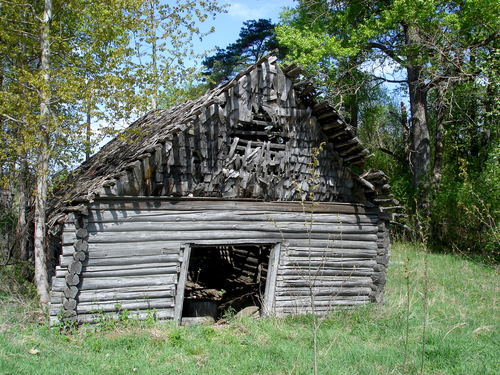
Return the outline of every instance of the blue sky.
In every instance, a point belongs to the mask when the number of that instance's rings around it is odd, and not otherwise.
[[[286,7],[294,8],[298,4],[292,0],[247,0],[231,1],[219,0],[219,4],[230,4],[226,9],[228,13],[218,14],[215,21],[206,21],[202,27],[205,31],[212,25],[216,28],[214,33],[204,38],[202,43],[194,43],[198,52],[217,47],[224,48],[231,43],[235,42],[238,37],[239,33],[244,21],[261,19],[271,19],[273,23],[278,23],[279,19],[279,13]]]

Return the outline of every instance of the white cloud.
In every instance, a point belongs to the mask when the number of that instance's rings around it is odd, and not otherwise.
[[[227,8],[229,16],[240,19],[240,20],[244,21],[252,19],[269,18],[275,18],[276,16],[281,10],[282,5],[279,5],[279,2],[271,2],[263,0],[258,1],[238,2],[230,2],[230,6]]]

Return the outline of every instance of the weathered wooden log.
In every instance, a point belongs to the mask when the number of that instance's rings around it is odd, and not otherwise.
[[[340,254],[339,250],[374,250],[378,250],[378,247],[375,241],[353,241],[345,239],[339,240],[318,240],[314,242],[314,246],[312,249],[309,239],[292,239],[284,238],[285,245],[285,249],[293,250],[299,248],[303,249],[303,251],[307,251],[311,250],[316,251],[322,250],[323,251],[331,251],[333,255],[335,252]]]
[[[333,287],[329,288],[315,288],[312,290],[308,288],[296,288],[285,290],[280,290],[276,292],[276,296],[296,297],[300,297],[309,296],[313,293],[313,299],[318,297],[327,296],[331,297],[342,296],[362,296],[369,295],[372,291],[370,287]]]
[[[302,222],[310,221],[310,216],[308,212],[305,213],[301,212],[296,213],[292,212],[287,212],[285,217],[283,214],[263,211],[256,211],[249,215],[247,211],[233,210],[226,212],[207,212],[201,211],[191,212],[171,210],[173,211],[150,211],[140,212],[114,211],[113,212],[107,211],[100,212],[99,217],[89,217],[89,222],[98,225],[102,223],[123,222],[131,223],[138,222],[161,222],[168,223],[173,221],[178,222],[215,221],[243,221],[247,222],[252,221],[283,221],[285,218],[287,222]],[[347,224],[370,223],[377,222],[379,216],[375,214],[370,215],[360,214],[340,214],[336,215],[328,214],[324,214],[315,211],[313,214],[314,221],[320,223],[338,223]]]
[[[144,310],[151,309],[149,310],[157,309],[174,308],[174,298],[162,298],[164,299],[137,301],[122,301],[118,302],[116,301],[111,303],[107,302],[80,302],[76,307],[77,314],[84,314],[100,312],[114,312],[118,310]]]
[[[378,247],[373,246],[372,249],[351,249],[317,248],[301,247],[295,246],[284,252],[284,256],[288,257],[292,260],[297,259],[306,259],[310,257],[315,257],[321,259],[332,259],[336,258],[341,259],[357,258],[372,259],[379,254]]]
[[[157,319],[173,319],[173,308],[166,308],[164,309],[156,309],[152,311],[150,309],[135,311],[130,311],[129,317],[140,320],[144,320],[150,317]],[[104,318],[114,320],[119,320],[122,318],[119,313],[107,313],[103,314],[99,313],[89,314],[85,314],[79,313],[77,317],[79,323],[90,323],[88,324],[99,323]]]
[[[80,280],[79,276],[75,274],[67,274],[65,278],[66,284],[69,286],[74,286],[78,285],[78,284]]]
[[[335,280],[330,277],[315,278],[311,280],[304,279],[303,277],[291,278],[288,276],[284,279],[278,279],[277,284],[279,288],[283,288],[283,290],[291,288],[299,288],[304,287],[308,288],[313,287],[369,287],[373,282],[371,278],[367,277],[341,277],[345,280]]]
[[[116,288],[111,291],[103,290],[82,291],[78,298],[79,302],[111,301],[132,300],[161,299],[159,298],[175,297],[175,288],[172,284],[167,286],[159,286],[144,288],[145,287],[125,288]]]
[[[80,274],[82,270],[82,263],[79,261],[74,261],[69,264],[68,269],[69,274]]]
[[[363,267],[367,267],[374,268],[378,263],[374,260],[369,259],[352,261],[347,261],[341,260],[337,262],[332,262],[329,258],[325,257],[323,258],[315,258],[310,261],[308,260],[304,260],[288,259],[284,261],[283,267],[296,267],[301,270],[308,270],[309,266],[312,274],[320,270],[335,269],[345,269]]]
[[[78,293],[78,289],[76,286],[72,285],[73,286],[66,286],[64,289],[64,296],[68,299],[75,299],[75,298]]]
[[[82,251],[84,252],[88,250],[88,242],[80,239],[75,242],[74,243],[74,249],[77,251]]]
[[[259,231],[272,232],[280,231],[284,233],[291,232],[301,232],[308,230],[313,232],[330,233],[359,234],[372,234],[378,231],[377,227],[372,225],[356,225],[321,223],[314,220],[314,222],[274,222],[270,220],[259,222],[231,221],[201,221],[190,223],[191,224],[173,222],[163,223],[154,222],[130,223],[111,223],[91,224],[87,227],[90,237],[99,232],[150,232],[184,231],[188,232],[195,231],[205,231],[212,230],[216,231],[231,230]]]
[[[179,266],[172,267],[165,267],[143,268],[128,269],[107,271],[91,272],[84,270],[83,276],[87,279],[90,278],[103,278],[120,277],[137,276],[141,276],[150,275],[152,278],[155,275],[165,275],[174,274],[176,275],[179,271]]]
[[[83,278],[83,279],[79,288],[81,290],[104,289],[134,287],[137,286],[144,286],[146,290],[148,286],[163,285],[172,285],[177,283],[177,275],[166,275],[162,276],[157,276],[153,278],[148,276],[125,277],[103,278]]]
[[[339,270],[321,270],[315,271],[313,275],[311,276],[307,273],[301,270],[297,270],[292,268],[288,268],[280,267],[279,273],[285,277],[289,275],[296,276],[301,276],[307,278],[307,277],[328,276],[338,276],[336,275],[345,276],[370,276],[374,274],[373,268],[362,268],[356,269],[358,268]]]
[[[61,306],[64,298],[65,298],[65,294],[63,292],[59,292],[51,290],[50,293],[50,304],[52,305],[56,305]]]
[[[91,261],[96,258],[109,257],[144,257],[153,256],[174,257],[179,255],[181,243],[178,241],[172,242],[162,241],[160,242],[148,242],[147,248],[145,248],[144,243],[121,243],[117,242],[113,243],[104,243],[100,244],[94,243],[89,245],[89,252],[86,257],[85,262]],[[63,257],[69,257],[70,260],[75,252],[71,252],[72,247],[63,246]],[[146,263],[144,262],[138,261],[141,263]]]
[[[66,310],[74,310],[77,304],[75,299],[71,298],[65,298],[63,301],[63,305]]]
[[[262,202],[256,202],[240,200],[223,200],[206,198],[202,200],[184,200],[173,198],[157,200],[155,202],[154,197],[145,197],[144,200],[139,197],[135,197],[133,202],[116,200],[112,201],[103,200],[96,201],[90,205],[90,208],[98,210],[129,210],[133,212],[146,210],[149,211],[162,210],[173,208],[179,211],[202,211],[209,212],[222,210],[229,211],[239,210],[244,211],[248,214],[251,211],[263,211],[270,214],[274,212],[309,212],[312,206],[315,213],[354,214],[378,214],[379,210],[360,205],[335,203],[320,203],[313,206],[307,204],[301,205],[297,203],[283,202],[267,202],[263,208]]]
[[[77,229],[75,234],[78,239],[84,239],[87,235],[88,234],[86,229],[82,228],[78,229]]]
[[[81,251],[77,251],[73,253],[73,259],[80,262],[84,261],[86,257],[85,252]]]
[[[287,239],[300,239],[307,238],[321,240],[342,241],[376,241],[377,237],[376,234],[355,234],[343,233],[333,234],[329,232],[313,232],[308,234],[305,228],[300,232],[287,232],[282,235],[275,227],[275,231],[239,230],[203,230],[188,232],[184,231],[132,232],[112,232],[92,233],[91,238],[92,243],[117,243],[117,247],[120,246],[117,242],[119,238],[121,243],[159,241],[170,241],[168,240],[181,241],[216,240],[232,240],[253,239],[257,238],[262,239],[267,239],[271,242],[280,242],[283,236]]]
[[[167,262],[160,258],[160,262],[148,263],[120,264],[116,264],[113,262],[109,262],[108,265],[102,265],[98,266],[94,265],[88,265],[87,261],[83,269],[84,272],[89,273],[98,272],[135,270],[140,269],[166,268],[175,268],[179,266],[179,260],[180,259],[176,258],[171,261]],[[115,259],[117,262],[121,259],[117,258]]]
[[[344,296],[334,299],[330,298],[326,300],[315,300],[314,303],[315,306],[322,306],[324,307],[341,305],[358,304],[369,302],[369,296]],[[288,297],[288,299],[277,297],[276,300],[276,307],[295,307],[302,308],[310,306],[310,299],[299,300],[297,299]]]

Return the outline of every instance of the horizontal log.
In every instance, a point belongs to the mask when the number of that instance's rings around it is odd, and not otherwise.
[[[117,277],[140,276],[144,276],[149,275],[153,277],[156,277],[152,275],[167,275],[172,274],[177,275],[180,270],[180,266],[175,266],[171,267],[158,267],[144,268],[126,269],[105,271],[93,272],[89,272],[85,270],[82,272],[81,277],[86,278],[108,278]]]
[[[61,315],[64,313],[65,309],[63,305],[62,300],[58,301],[55,303],[51,303],[49,307],[49,315],[52,316],[56,316]]]
[[[101,290],[81,291],[78,297],[78,302],[108,301],[135,300],[158,299],[158,298],[175,297],[175,285],[167,285],[165,286],[135,287],[133,288],[115,288],[112,290],[107,289]]]
[[[252,231],[275,232],[279,230],[284,233],[293,232],[304,232],[305,230],[319,233],[344,234],[371,234],[379,232],[375,222],[374,225],[355,225],[320,223],[315,220],[313,223],[299,222],[284,222],[286,221],[274,222],[267,219],[261,222],[231,221],[198,221],[189,223],[188,225],[184,222],[169,222],[165,223],[151,222],[131,223],[127,222],[105,223],[91,223],[87,228],[90,237],[99,232],[155,232],[159,231],[163,232],[186,231],[190,232],[195,231],[206,231],[213,230],[220,231],[239,230]]]
[[[99,257],[100,255],[107,254],[110,250],[93,251],[89,257],[83,261],[83,266],[100,266],[104,267],[111,266],[131,266],[145,264],[164,264],[164,265],[176,263],[178,264],[181,260],[179,255],[166,254],[160,255],[140,255],[125,253],[121,249],[116,251],[118,253],[111,252],[111,256]],[[72,261],[72,257],[60,257],[60,263],[62,267],[67,266]]]
[[[109,265],[98,266],[92,265],[85,265],[82,271],[89,273],[102,272],[121,271],[132,270],[145,269],[162,268],[166,267],[171,268],[178,268],[180,261],[172,261],[170,262],[146,263],[142,263],[122,265],[116,265],[112,263]]]
[[[285,288],[322,287],[365,287],[369,286],[374,283],[371,278],[367,277],[354,277],[346,278],[346,280],[327,280],[315,278],[311,280],[305,279],[304,278],[292,279],[286,277],[285,279],[281,278],[282,279],[277,280],[277,287],[285,289]]]
[[[346,287],[334,288],[336,287],[328,288],[313,288],[312,290],[306,287],[307,288],[295,288],[288,290],[282,289],[276,292],[276,296],[301,297],[313,295],[313,299],[322,296],[328,296],[331,298],[337,296],[354,296],[369,295],[372,290],[368,287]]]
[[[222,210],[223,211],[231,211],[240,210],[249,212],[252,211],[261,211],[270,213],[275,212],[309,212],[311,208],[315,213],[354,214],[378,214],[381,209],[369,207],[359,204],[337,203],[318,203],[313,206],[308,204],[302,205],[298,202],[261,202],[253,200],[241,200],[235,199],[227,200],[223,200],[216,198],[173,198],[135,197],[120,197],[114,198],[108,197],[100,199],[96,197],[94,202],[88,207],[97,210],[128,210],[133,211],[156,210],[163,210],[171,208],[175,208],[176,210],[193,211],[201,210],[210,211]]]
[[[65,297],[64,293],[62,292],[58,292],[51,290],[50,295],[50,306],[54,305],[55,306],[61,307],[62,305],[63,300]]]
[[[221,221],[276,221],[301,222],[310,221],[310,213],[296,212],[279,213],[264,211],[256,211],[249,214],[248,211],[236,210],[224,212],[225,211],[197,211],[193,212],[173,210],[136,211],[116,210],[111,211],[107,210],[103,211],[92,211],[89,217],[89,222],[94,224],[99,223],[122,222],[132,223],[135,222],[174,222]],[[350,214],[327,214],[314,212],[313,217],[314,221],[320,223],[336,223],[349,224],[376,223],[379,215]]]
[[[115,243],[118,249],[122,243],[137,242],[143,243],[148,242],[172,240],[186,242],[195,242],[199,240],[213,240],[217,239],[224,240],[231,239],[235,240],[246,239],[267,239],[272,242],[281,242],[283,238],[288,239],[315,239],[336,241],[340,242],[347,241],[360,241],[369,242],[377,240],[377,234],[333,234],[326,232],[318,232],[308,233],[304,230],[303,232],[287,232],[282,234],[277,230],[274,232],[268,232],[252,230],[202,230],[190,232],[186,231],[130,232],[113,232],[91,233],[89,237],[91,242],[95,244],[100,243]],[[149,247],[145,245],[145,250]]]
[[[118,245],[114,243],[108,244],[90,244],[88,256],[93,257],[99,257],[98,251],[103,251],[112,250],[113,254],[118,257],[141,256],[152,256],[165,255],[163,256],[172,255],[174,256],[181,253],[181,241],[170,242],[168,241],[162,241],[164,242],[150,243],[146,246],[142,243],[124,243]],[[71,246],[63,246],[63,256],[71,256],[74,254],[71,250]]]
[[[111,312],[127,310],[144,310],[151,309],[149,310],[157,309],[174,308],[174,298],[163,298],[157,300],[133,301],[121,301],[120,303],[112,302],[114,303],[104,302],[80,302],[76,307],[77,314],[86,314],[96,312]]]
[[[342,241],[324,240],[316,240],[313,245],[312,250],[321,249],[325,251],[339,252],[341,250],[345,250],[349,251],[350,249],[355,250],[377,250],[378,247],[375,241],[371,242],[364,242],[354,241],[343,239]],[[292,250],[298,248],[305,249],[309,249],[311,245],[310,241],[307,239],[285,239],[285,245],[286,250]]]
[[[374,260],[343,261],[333,262],[325,259],[315,260],[307,261],[309,260],[293,260],[293,261],[287,260],[284,261],[283,267],[297,268],[301,269],[309,269],[309,267],[314,271],[319,268],[332,269],[339,269],[365,267],[374,268],[378,263]]]
[[[288,275],[295,276],[302,276],[307,280],[308,277],[314,278],[320,276],[370,276],[374,273],[373,269],[369,268],[358,268],[339,270],[322,270],[316,271],[311,275],[309,277],[309,273],[305,273],[301,270],[291,269],[285,269],[281,267],[280,268],[277,273],[286,278]]]
[[[60,278],[54,277],[53,277],[51,281],[51,291],[56,292],[63,292],[65,287],[67,286],[65,279],[65,277]]]
[[[314,249],[295,247],[291,249],[284,252],[285,256],[290,259],[315,257],[322,258],[341,258],[339,259],[348,258],[357,258],[372,259],[379,254],[378,248],[373,250],[363,249],[329,249],[331,248],[320,249],[312,248]]]
[[[338,308],[346,308],[363,305],[370,303],[370,300],[339,300],[331,301],[331,303],[324,305],[315,306],[314,310],[315,315],[327,315],[332,311]],[[285,315],[311,314],[313,311],[310,306],[283,305],[277,302],[276,305],[275,310],[277,314]]]
[[[141,286],[169,285],[177,283],[177,275],[166,275],[162,276],[151,277],[147,276],[127,277],[103,278],[83,278],[79,287],[80,290],[105,289]]]
[[[365,303],[370,301],[368,296],[346,296],[333,299],[329,297],[325,300],[319,300],[319,298],[315,298],[314,305],[320,307],[336,306],[341,305],[356,304],[352,302]],[[302,308],[310,306],[310,299],[306,298],[302,300],[298,299],[291,298],[285,299],[286,298],[276,297],[276,307],[297,307]]]
[[[144,320],[150,317],[154,317],[156,319],[173,319],[174,313],[173,308],[167,308],[163,309],[155,309],[155,311],[150,311],[148,308],[147,310],[131,311],[129,317],[132,319]],[[108,313],[104,314],[78,314],[77,318],[78,322],[82,324],[87,323],[99,323],[104,318],[112,320],[120,320],[121,318],[120,313]]]

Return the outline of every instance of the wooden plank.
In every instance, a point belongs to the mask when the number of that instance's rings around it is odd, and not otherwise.
[[[262,309],[262,314],[265,316],[274,314],[274,307],[276,288],[277,275],[280,261],[281,248],[281,244],[279,243],[272,248],[269,258],[268,267],[268,271],[265,289],[264,299]]]
[[[178,276],[178,280],[177,291],[175,301],[174,316],[174,320],[180,325],[182,317],[182,312],[184,299],[185,287],[189,265],[190,256],[191,252],[191,245],[187,244],[184,249],[183,258],[180,272]]]

